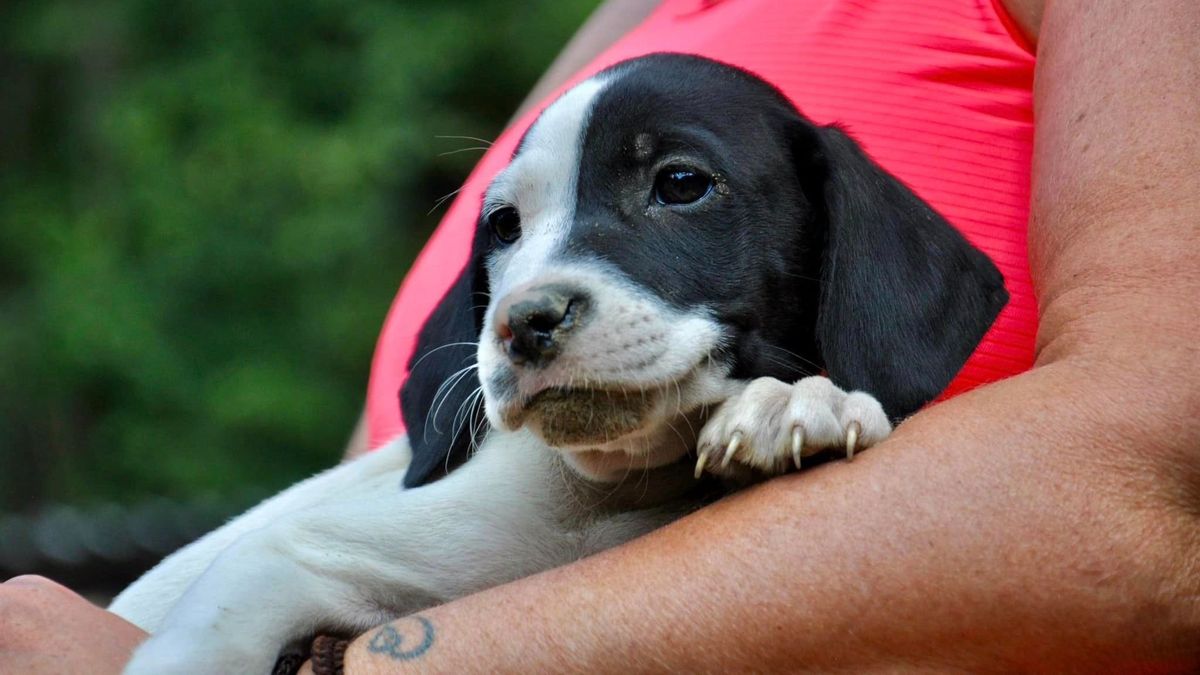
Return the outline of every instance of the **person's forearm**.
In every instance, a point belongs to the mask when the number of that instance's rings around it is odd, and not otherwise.
[[[900,427],[894,437],[853,463],[836,463],[745,492],[634,543],[570,566],[425,611],[435,633],[433,645],[418,659],[404,662],[388,654],[398,638],[386,628],[366,634],[348,652],[348,674],[405,672],[412,665],[424,672],[732,672],[740,670],[864,670],[908,666],[972,670],[1120,670],[1121,663],[1151,658],[1197,664],[1199,612],[1181,616],[1175,603],[1200,591],[1193,569],[1198,519],[1182,507],[1187,494],[1143,468],[1136,438],[1099,422],[1112,413],[1123,419],[1187,413],[1183,401],[1166,411],[1120,375],[1064,363],[1049,366],[937,406]],[[393,625],[413,647],[421,625],[407,618]],[[1096,437],[1061,432],[1096,427]],[[1172,545],[1150,545],[1166,530]]]

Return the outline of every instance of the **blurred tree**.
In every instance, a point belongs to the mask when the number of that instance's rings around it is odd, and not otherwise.
[[[244,492],[246,484],[272,491],[335,461],[360,408],[375,334],[408,263],[439,217],[429,209],[464,178],[477,152],[443,153],[480,144],[438,135],[492,137],[596,0],[398,2],[311,0],[173,2],[169,0],[11,1],[0,5],[0,510],[30,510],[46,500],[81,502]]]

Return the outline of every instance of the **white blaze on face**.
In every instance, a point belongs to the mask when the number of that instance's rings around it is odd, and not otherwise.
[[[708,311],[698,306],[691,311],[673,308],[626,277],[620,270],[606,261],[564,256],[574,223],[584,140],[594,105],[611,80],[606,75],[583,82],[552,104],[529,130],[515,159],[488,187],[483,214],[505,207],[516,208],[521,220],[521,235],[513,244],[496,247],[487,262],[490,295],[477,355],[486,416],[494,428],[511,430],[526,423],[545,430],[536,408],[525,407],[538,393],[555,388],[592,388],[595,396],[620,398],[621,391],[636,392],[634,403],[642,403],[640,428],[628,433],[628,420],[635,405],[608,420],[583,392],[577,401],[560,400],[552,413],[562,428],[596,427],[596,439],[578,441],[588,449],[626,454],[635,465],[645,468],[674,460],[688,449],[672,421],[691,410],[721,401],[727,381],[727,367],[709,357],[722,341],[722,329]],[[495,331],[497,306],[516,289],[529,283],[561,282],[583,290],[588,296],[589,319],[575,328],[552,363],[535,368],[514,367]],[[581,472],[598,478],[612,459],[603,457],[596,466]],[[610,437],[619,420],[624,425]]]
[[[527,134],[519,154],[505,171],[500,174],[488,190],[484,206],[485,213],[503,206],[514,206],[520,215],[522,232],[517,242],[496,252],[489,264],[489,279],[493,301],[503,297],[514,288],[537,277],[545,271],[548,262],[562,249],[574,218],[579,172],[584,135],[594,101],[606,84],[605,78],[596,77],[579,84],[545,110]]]

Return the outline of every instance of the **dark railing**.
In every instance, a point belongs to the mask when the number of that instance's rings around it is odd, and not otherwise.
[[[46,507],[31,515],[0,515],[0,580],[23,574],[37,574],[51,578],[102,604],[168,554],[208,532],[254,503],[261,495],[244,494],[234,498],[210,498],[187,502],[158,499],[131,505],[110,504],[86,508],[63,505]]]

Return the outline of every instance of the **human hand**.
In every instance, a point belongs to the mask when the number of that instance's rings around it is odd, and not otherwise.
[[[121,618],[94,605],[67,588],[43,577],[21,576],[0,584],[0,672],[35,675],[86,672],[99,675],[120,673],[132,652],[147,636],[145,632]]]

